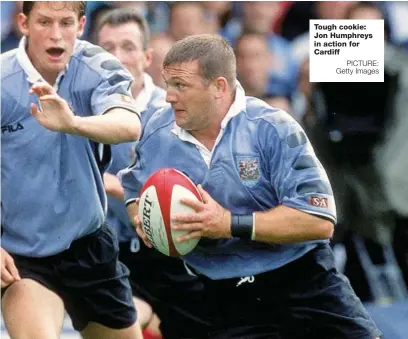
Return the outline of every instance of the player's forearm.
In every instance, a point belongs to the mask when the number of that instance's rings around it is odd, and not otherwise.
[[[122,108],[114,108],[105,114],[97,116],[83,117],[75,116],[74,128],[73,129],[73,134],[77,134],[88,138],[100,143],[109,144],[118,144],[118,143],[135,141],[139,139],[141,132],[141,125],[139,117],[134,113]]]
[[[103,175],[105,189],[107,194],[116,198],[122,201],[123,201],[124,197],[124,190],[119,180],[115,175],[108,173],[104,173],[104,177]]]
[[[258,241],[272,243],[293,243],[314,240],[327,239],[331,237],[333,233],[334,227],[332,222],[314,215],[281,205],[273,209],[266,212],[255,212],[255,240]]]

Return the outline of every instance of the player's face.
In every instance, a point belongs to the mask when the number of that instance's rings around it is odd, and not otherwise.
[[[170,65],[163,70],[163,75],[166,85],[167,92],[166,101],[172,105],[177,125],[188,131],[198,131],[203,130],[209,126],[211,122],[211,116],[215,109],[215,102],[213,94],[211,90],[211,85],[207,85],[201,76],[199,70],[199,64],[197,60],[176,65]]]
[[[250,88],[256,88],[260,86],[264,89],[268,76],[268,72],[271,66],[271,58],[269,54],[268,47],[265,41],[256,37],[248,36],[241,40],[237,49],[237,68],[238,76],[244,87],[248,86]]]
[[[118,58],[121,62],[131,73],[134,77],[136,81],[141,81],[144,70],[150,65],[152,58],[152,51],[149,49],[144,51],[143,44],[143,34],[139,26],[135,23],[128,23],[118,26],[104,25],[98,35],[98,42],[100,46]]]
[[[21,13],[19,16],[19,26],[22,32],[28,39],[27,53],[34,67],[45,77],[57,74],[65,68],[73,52],[76,38],[82,35],[85,23],[85,17],[79,18],[71,2],[44,2],[36,2],[28,17]]]

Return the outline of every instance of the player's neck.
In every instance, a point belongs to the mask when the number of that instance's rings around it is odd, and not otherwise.
[[[219,133],[220,134],[222,122],[225,117],[228,113],[229,110],[232,105],[234,98],[232,97],[227,99],[221,107],[217,108],[217,113],[208,126],[204,129],[196,131],[190,131],[191,136],[192,135],[205,146],[208,150],[212,151]]]
[[[55,86],[54,85],[58,76],[58,72],[48,71],[46,70],[42,67],[40,62],[32,55],[31,55],[29,50],[27,47],[27,54],[33,66],[41,76],[44,80],[46,80],[51,86]]]
[[[52,72],[42,72],[37,69],[41,75],[44,79],[45,80],[52,86],[54,86],[56,82],[57,76],[58,78],[58,73]]]
[[[219,125],[218,131],[218,133],[216,128],[212,130],[209,128],[199,131],[190,131],[190,134],[202,144],[211,152],[215,144],[215,142],[219,134],[220,130],[220,126]]]

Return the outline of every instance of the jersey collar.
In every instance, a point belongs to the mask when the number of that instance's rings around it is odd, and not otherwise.
[[[143,77],[143,83],[144,81],[143,87],[141,91],[137,96],[135,100],[136,107],[139,112],[142,112],[146,110],[153,94],[154,89],[155,91],[155,86],[151,77],[151,76],[144,72]]]

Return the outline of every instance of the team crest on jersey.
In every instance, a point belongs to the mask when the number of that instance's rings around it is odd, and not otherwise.
[[[239,175],[241,180],[245,186],[251,187],[255,186],[258,181],[260,177],[259,157],[245,157],[241,156],[237,158],[237,164]]]

